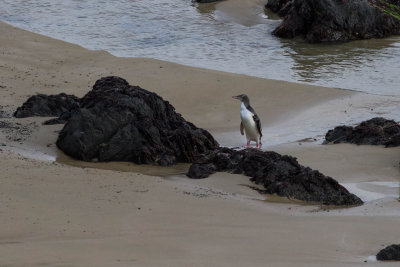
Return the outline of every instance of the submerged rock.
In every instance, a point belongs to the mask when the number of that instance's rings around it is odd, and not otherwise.
[[[393,120],[388,120],[384,118],[377,117],[372,119],[365,121],[361,123],[356,127],[346,126],[338,126],[333,129],[328,131],[325,136],[325,143],[335,143],[333,144],[342,143],[351,143],[359,145],[384,145],[388,147],[400,146],[400,124],[399,124]]]
[[[97,80],[92,90],[83,97],[80,102],[80,108],[74,111],[59,135],[56,145],[67,154],[75,158],[87,161],[95,160],[102,161],[131,161],[138,164],[147,164],[170,165],[179,162],[193,162],[195,158],[201,154],[217,148],[218,144],[207,130],[198,128],[191,123],[186,121],[180,114],[176,113],[173,106],[156,94],[136,86],[131,86],[123,79],[119,77],[107,77]]]
[[[400,261],[400,244],[395,244],[388,246],[380,251],[376,256],[377,260],[382,261]]]
[[[270,0],[266,6],[281,16],[285,16],[282,22],[273,32],[274,35],[286,38],[292,38],[298,36],[303,36],[307,42],[319,42],[346,41],[360,39],[379,38],[386,37],[392,34],[400,34],[400,4],[398,0]]]
[[[38,94],[31,97],[20,107],[18,107],[14,114],[15,117],[20,118],[30,117],[35,116],[52,117],[56,116],[60,116],[65,113],[68,113],[72,110],[78,109],[80,105],[78,97],[72,95],[68,95],[64,93],[61,93],[56,95],[50,95]]]
[[[191,166],[187,174],[189,178],[204,178],[215,172],[220,171],[242,174],[252,177],[250,180],[257,184],[262,185],[264,189],[257,190],[262,193],[275,194],[285,197],[311,202],[320,203],[328,205],[358,205],[364,203],[358,197],[350,193],[333,178],[326,176],[315,170],[300,165],[295,158],[287,155],[283,156],[275,152],[268,151],[264,152],[256,149],[235,150],[227,148],[221,148],[207,153],[197,159]]]

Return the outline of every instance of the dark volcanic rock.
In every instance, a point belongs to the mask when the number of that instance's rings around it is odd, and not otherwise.
[[[393,244],[381,250],[376,256],[377,260],[382,261],[400,261],[400,244]]]
[[[292,38],[296,36],[304,36],[305,40],[311,42],[344,41],[373,38],[380,38],[400,33],[400,3],[396,0],[292,0],[288,1],[282,0],[272,0],[272,3],[266,6],[273,10],[278,10],[277,13],[283,13],[285,17],[281,24],[273,31],[273,35],[286,38]]]
[[[38,94],[31,97],[20,107],[19,106],[14,114],[15,117],[20,118],[36,116],[50,117],[53,116],[59,116],[66,112],[79,108],[79,99],[75,96],[62,93],[55,95],[50,95]]]
[[[386,143],[385,141],[385,146],[388,147],[395,147],[400,146],[400,134],[399,134],[392,136]]]
[[[280,16],[282,17],[286,16],[291,9],[292,8],[293,0],[268,0],[268,3],[264,6],[267,8],[276,13]]]
[[[187,176],[191,178],[204,178],[217,171],[222,171],[243,174],[250,176],[252,181],[263,186],[265,190],[258,190],[262,193],[277,194],[280,196],[297,199],[304,201],[320,203],[330,205],[358,205],[364,203],[358,197],[350,193],[334,179],[326,176],[315,170],[300,165],[295,158],[286,155],[284,156],[274,152],[265,152],[255,149],[235,150],[227,148],[220,148],[202,156],[193,163],[190,168]]]
[[[276,13],[277,13],[288,3],[293,1],[291,0],[268,0],[267,5],[266,3],[265,7],[270,9],[272,11]]]
[[[334,144],[343,142],[347,143],[374,145],[384,145],[388,147],[390,146],[392,147],[400,145],[400,125],[393,120],[389,120],[382,118],[377,117],[363,122],[356,127],[344,126],[339,126],[327,132],[325,138],[325,143],[334,143]]]
[[[92,90],[81,99],[80,109],[74,111],[58,137],[57,146],[67,154],[75,158],[88,161],[95,159],[102,161],[131,161],[138,164],[148,164],[169,165],[179,162],[192,162],[200,154],[216,148],[218,144],[208,132],[195,126],[191,123],[184,120],[180,114],[176,113],[173,106],[156,94],[145,90],[137,86],[130,86],[124,79],[117,77],[106,77],[97,81]]]
[[[42,123],[45,125],[63,124],[68,121],[72,114],[72,112],[76,109],[74,109],[70,111],[67,111],[61,114],[58,118],[54,118],[46,121]]]

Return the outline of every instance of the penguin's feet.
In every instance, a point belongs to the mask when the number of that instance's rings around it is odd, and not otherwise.
[[[250,142],[249,140],[245,146],[243,147],[248,148],[250,147]]]

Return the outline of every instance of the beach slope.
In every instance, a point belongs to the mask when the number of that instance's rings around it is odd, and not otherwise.
[[[399,103],[397,98],[368,95],[350,91],[277,81],[184,66],[152,59],[132,58],[117,58],[104,51],[90,51],[78,46],[25,31],[0,22],[0,95],[1,99],[0,138],[0,256],[0,266],[295,266],[374,266],[379,264],[372,258],[382,247],[400,241],[398,189],[400,148],[345,145],[323,146],[309,140],[318,139],[329,127],[375,115],[371,107],[385,106],[384,115],[393,116],[390,112]],[[239,132],[239,104],[230,97],[243,92],[251,96],[252,104],[262,120],[264,132],[264,149],[296,156],[301,164],[307,165],[333,177],[367,202],[363,206],[344,209],[331,209],[260,195],[246,186],[251,184],[246,176],[218,173],[204,180],[190,180],[184,174],[188,166],[182,165],[172,168],[158,168],[151,166],[134,166],[128,163],[84,163],[68,158],[56,149],[55,142],[62,125],[45,126],[41,124],[46,118],[13,119],[12,112],[30,96],[37,93],[54,94],[63,92],[81,97],[91,88],[98,78],[111,75],[123,77],[130,83],[155,92],[170,102],[185,119],[211,132],[222,145],[233,146],[242,145],[244,141]],[[296,137],[311,137],[301,141]],[[394,262],[384,266],[398,266]]]

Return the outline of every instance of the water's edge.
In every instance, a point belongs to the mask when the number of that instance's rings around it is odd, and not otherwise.
[[[258,0],[236,1],[225,1],[215,4],[198,5],[185,0],[171,2],[166,0],[122,1],[118,3],[109,3],[92,0],[81,2],[69,0],[56,4],[43,0],[30,1],[14,0],[5,0],[0,9],[0,20],[23,29],[80,45],[91,50],[105,50],[116,56],[138,58],[153,58],[186,65],[265,78],[347,89],[382,95],[400,95],[400,78],[397,71],[400,67],[400,35],[388,38],[357,41],[333,44],[309,44],[297,39],[293,40],[280,39],[271,35],[272,30],[280,23],[272,14],[265,11],[263,5],[265,1]]]

